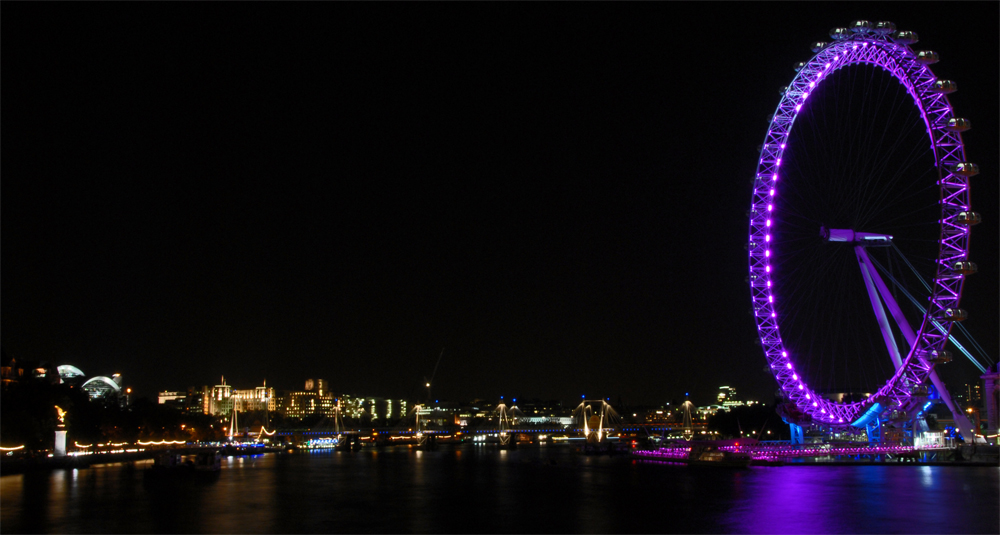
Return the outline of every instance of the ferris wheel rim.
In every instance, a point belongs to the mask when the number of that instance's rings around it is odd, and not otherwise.
[[[959,223],[959,214],[969,210],[969,175],[962,171],[968,165],[960,132],[948,129],[949,120],[955,117],[945,93],[954,89],[954,82],[937,79],[926,63],[920,60],[927,52],[915,53],[907,44],[912,32],[901,32],[895,40],[887,33],[856,24],[853,33],[838,29],[830,33],[837,40],[821,47],[809,61],[801,63],[793,80],[782,92],[782,98],[770,121],[758,162],[750,215],[749,280],[759,338],[770,368],[785,395],[808,420],[830,426],[863,426],[885,409],[904,405],[913,394],[913,387],[923,384],[935,365],[923,357],[943,350],[953,322],[945,312],[958,309],[964,276],[953,269],[954,262],[967,260],[969,228]],[[781,158],[798,114],[811,93],[832,73],[842,68],[861,64],[873,65],[890,73],[912,97],[929,134],[940,195],[941,212],[939,246],[930,304],[923,316],[915,341],[898,369],[879,390],[863,401],[845,403],[828,400],[809,387],[797,373],[780,334],[779,321],[773,290],[770,237],[772,224],[778,226],[781,221],[771,215],[781,176]]]

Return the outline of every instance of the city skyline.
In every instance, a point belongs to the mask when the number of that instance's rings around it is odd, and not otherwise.
[[[998,356],[998,248],[996,4],[959,4],[925,15],[895,4],[816,4],[804,15],[781,5],[734,6],[725,12],[690,4],[702,19],[682,18],[675,6],[514,7],[505,12],[449,10],[441,6],[327,6],[311,21],[258,9],[238,12],[208,4],[196,20],[165,5],[145,10],[11,4],[2,41],[5,79],[2,344],[9,356],[76,366],[92,375],[119,373],[143,396],[224,375],[235,384],[295,384],[307,377],[324,377],[334,390],[355,389],[394,398],[417,397],[432,376],[435,395],[450,399],[507,395],[574,400],[582,394],[649,404],[683,392],[711,396],[722,383],[767,402],[777,387],[758,344],[746,279],[746,227],[756,149],[792,68],[829,29],[860,18],[895,21],[942,55],[934,71],[960,84],[950,101],[975,127],[965,136],[969,158],[983,169],[972,185],[973,202],[985,221],[973,231],[971,251],[980,271],[966,283],[967,326],[994,359]],[[980,373],[958,357],[940,372],[955,390]]]

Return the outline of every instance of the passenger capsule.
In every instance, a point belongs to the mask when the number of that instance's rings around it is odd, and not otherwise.
[[[954,81],[946,80],[936,80],[932,85],[929,90],[932,92],[942,94],[949,94],[957,91],[957,85]]]
[[[826,42],[813,42],[810,46],[812,52],[817,53],[823,49],[827,44]]]
[[[975,263],[967,261],[958,261],[951,265],[952,271],[964,275],[971,275],[976,273],[978,269],[977,265]]]
[[[967,226],[972,226],[981,223],[981,216],[977,212],[971,211],[963,211],[958,214],[955,219],[955,222],[960,225]]]
[[[948,164],[947,167],[951,173],[967,177],[971,177],[979,174],[979,170],[978,165],[970,162],[958,162]]]
[[[829,33],[830,37],[836,40],[842,40],[850,38],[850,31],[846,28],[832,28]]]
[[[936,52],[932,51],[919,51],[916,56],[916,60],[921,63],[929,65],[937,63],[939,60],[939,56]]]
[[[788,88],[787,86],[782,86],[784,87],[779,88],[779,93],[783,96],[786,92]]]
[[[946,350],[923,350],[918,352],[917,356],[928,363],[935,364],[940,364],[947,363],[952,361],[952,354]]]
[[[928,396],[928,387],[925,385],[918,385],[911,388],[911,395],[919,397]]]
[[[950,118],[945,128],[947,130],[953,132],[963,132],[969,130],[971,127],[971,123],[968,119],[962,118]]]
[[[900,31],[895,39],[898,43],[906,45],[914,44],[919,41],[918,35],[914,32],[910,31]]]
[[[942,311],[939,318],[948,321],[954,321],[956,322],[965,320],[968,316],[967,312],[963,309],[959,308],[949,308]]]
[[[798,62],[793,67],[795,72],[798,72],[808,64],[805,62]]]
[[[874,32],[878,34],[885,35],[893,33],[896,31],[896,27],[893,22],[885,21],[880,21],[874,25]]]
[[[858,20],[851,23],[850,30],[855,33],[866,33],[872,30],[872,25],[869,21],[863,20]]]

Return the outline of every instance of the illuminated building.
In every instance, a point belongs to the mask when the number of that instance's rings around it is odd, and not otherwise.
[[[461,412],[458,407],[451,403],[441,403],[436,400],[434,402],[421,405],[419,410],[420,420],[436,426],[443,426],[460,422],[462,418],[458,417]]]
[[[83,383],[81,389],[87,393],[92,400],[102,400],[107,401],[112,399],[116,400],[121,393],[122,389],[121,387],[122,379],[120,374],[114,374],[111,378],[104,376],[97,376],[90,379]]]
[[[189,413],[206,413],[206,407],[210,394],[208,387],[206,386],[199,390],[194,387],[189,387],[187,391],[186,402],[184,410]]]
[[[519,402],[515,401],[515,406],[527,417],[536,417],[547,416],[552,417],[561,416],[564,411],[562,402],[558,400],[527,399]]]
[[[6,352],[0,351],[0,377],[2,377],[2,385],[7,386],[29,379],[34,381],[47,382],[51,384],[57,384],[62,382],[57,368],[44,362],[38,363],[31,361],[7,357]],[[82,380],[82,372],[80,372],[79,379]],[[78,369],[72,368],[78,372]]]
[[[78,385],[84,381],[85,375],[81,370],[71,365],[61,365],[57,367],[57,371],[60,378],[60,383],[74,385]]]
[[[315,414],[320,412],[321,401],[316,391],[293,391],[282,394],[282,404],[279,411],[287,418],[301,418]],[[332,399],[326,400],[332,405]]]
[[[0,377],[2,377],[2,384],[5,387],[18,382],[23,379],[24,373],[24,369],[15,358],[9,358],[4,351],[2,354],[2,361],[0,361]]]
[[[718,401],[724,410],[728,411],[733,407],[754,405],[758,402],[755,401],[743,401],[737,400],[737,393],[735,388],[728,386],[723,386],[719,388]]]
[[[306,379],[304,391],[316,391],[319,396],[323,396],[324,394],[329,392],[328,382],[324,379]]]
[[[287,392],[282,395],[282,402],[279,411],[289,418],[302,418],[319,413],[329,417],[334,414],[335,399],[328,391],[327,382],[323,379],[307,379],[304,384],[306,390]]]
[[[649,411],[645,414],[644,419],[645,422],[651,424],[673,423],[676,419],[672,411],[666,408],[662,408]]]
[[[730,407],[722,405],[710,405],[706,406],[697,407],[696,412],[700,418],[705,419],[716,414],[720,411],[728,412]]]
[[[206,386],[199,389],[195,387],[190,387],[185,391],[162,391],[158,392],[158,403],[167,406],[189,413],[211,414],[212,389]]]
[[[202,387],[201,398],[202,403],[201,408],[203,414],[211,414],[211,410],[212,391],[207,385]]]
[[[723,386],[719,388],[718,401],[727,411],[734,406],[743,406],[745,403],[736,399],[737,394],[735,388],[727,386]]]
[[[976,407],[982,399],[982,385],[978,384],[966,384],[964,388],[964,402],[967,407]]]
[[[403,417],[407,414],[408,408],[408,402],[404,400],[397,400],[374,397],[362,399],[363,405],[358,407],[357,417],[364,415],[370,416],[372,422],[388,423]],[[351,414],[345,411],[346,416]]]
[[[223,375],[222,380],[222,384],[212,387],[209,402],[209,409],[208,414],[216,416],[226,416],[230,414],[233,408],[232,387],[226,384]]]
[[[273,387],[266,387],[266,380],[263,386],[257,387],[253,389],[239,390],[231,391],[238,411],[266,411],[273,412],[277,409],[275,391]]]
[[[187,392],[173,391],[160,391],[158,394],[158,404],[164,405],[182,410],[186,408],[187,402]]]

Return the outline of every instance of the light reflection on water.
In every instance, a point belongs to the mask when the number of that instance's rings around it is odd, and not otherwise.
[[[205,481],[179,477],[153,480],[143,474],[149,463],[103,465],[85,469],[0,477],[0,524],[5,532],[217,533],[410,532],[486,533],[503,532],[819,533],[997,533],[999,529],[1000,468],[904,466],[795,466],[728,470],[580,455],[570,447],[525,447],[512,451],[470,445],[458,450],[445,446],[432,452],[400,447],[349,453],[324,452],[225,459],[218,479]]]

